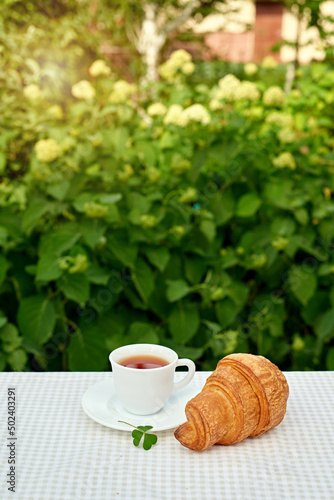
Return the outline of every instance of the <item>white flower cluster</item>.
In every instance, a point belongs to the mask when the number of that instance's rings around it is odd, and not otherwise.
[[[210,116],[206,109],[200,104],[194,104],[184,109],[181,105],[177,104],[172,104],[168,110],[164,119],[164,124],[174,124],[183,127],[187,126],[192,121],[201,123],[203,125],[207,125],[211,122]]]
[[[282,88],[277,86],[273,86],[268,88],[265,92],[263,96],[263,103],[267,106],[277,107],[281,107],[283,104],[285,100],[285,94]]]
[[[110,67],[106,64],[104,60],[100,59],[94,61],[91,65],[89,69],[89,73],[92,77],[107,76],[111,73],[111,71]]]
[[[38,159],[42,162],[49,163],[57,159],[61,153],[61,148],[58,144],[54,139],[46,139],[38,141],[35,145],[36,155]]]
[[[85,100],[91,99],[95,97],[96,93],[96,92],[94,88],[89,81],[85,80],[82,80],[77,83],[73,85],[71,91],[73,96],[78,99]]]
[[[152,103],[147,109],[147,111],[148,115],[153,116],[161,116],[166,114],[167,110],[167,109],[163,104],[159,102],[154,102],[156,103]]]
[[[296,135],[294,131],[290,128],[283,128],[277,133],[279,140],[283,143],[291,143],[295,141],[296,139]]]
[[[288,168],[292,170],[296,170],[296,163],[294,158],[290,152],[282,152],[278,157],[274,158],[273,163],[273,165],[277,168]]]
[[[294,124],[293,117],[287,113],[275,111],[269,113],[266,118],[265,121],[270,124],[276,125],[282,127],[293,127]]]
[[[187,122],[192,121],[198,122],[202,124],[203,125],[207,125],[211,122],[210,116],[206,109],[200,104],[194,104],[183,110],[185,111],[182,112],[182,113]]]
[[[195,68],[194,64],[192,60],[192,56],[186,51],[182,49],[173,52],[168,60],[159,66],[159,73],[162,78],[166,80],[172,81],[175,77],[178,71],[181,71],[183,74],[188,75],[193,73]]]
[[[260,93],[255,84],[251,82],[247,81],[242,81],[238,87],[237,88],[235,94],[235,100],[241,100],[243,99],[251,101],[255,101],[259,100],[260,96]]]
[[[128,82],[124,80],[119,80],[115,82],[113,89],[109,97],[109,102],[116,104],[126,102],[137,90],[137,86]]]
[[[258,68],[257,64],[251,62],[246,64],[245,63],[244,69],[246,75],[251,76],[257,73],[258,72]]]
[[[29,84],[23,88],[23,93],[25,97],[31,100],[35,100],[39,98],[41,94],[41,90],[39,86],[35,84]]]
[[[219,101],[223,99],[230,102],[241,100],[255,101],[260,99],[260,93],[255,83],[247,81],[240,81],[238,78],[231,74],[226,75],[226,76],[219,80],[219,87],[216,93],[215,98],[211,101],[210,106],[211,109],[219,109]]]
[[[229,74],[224,77],[220,79],[218,83],[219,87],[216,94],[216,99],[224,99],[228,101],[234,101],[235,97],[236,91],[240,84],[240,80],[232,74]]]

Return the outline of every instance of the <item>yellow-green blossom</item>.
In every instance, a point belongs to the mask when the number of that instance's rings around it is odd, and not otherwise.
[[[305,345],[305,343],[303,339],[298,335],[296,335],[293,341],[292,345],[292,349],[296,351],[300,351],[304,349]]]
[[[252,267],[259,268],[263,267],[267,262],[267,257],[266,255],[262,253],[263,254],[252,254],[251,257],[251,261]]]
[[[219,110],[223,108],[223,104],[219,99],[215,98],[210,101],[209,106],[210,110],[215,111]]]
[[[245,63],[244,69],[246,75],[251,76],[257,73],[258,72],[258,68],[257,64],[251,62],[246,64]]]
[[[195,66],[193,62],[191,61],[184,63],[183,66],[181,68],[182,72],[187,75],[189,75],[193,73],[195,69]]]
[[[276,68],[278,64],[274,57],[270,56],[266,56],[262,61],[261,66],[266,69],[272,69]]]
[[[119,180],[123,181],[127,181],[134,173],[133,167],[129,164],[125,164],[123,167],[123,170],[117,172],[117,176]]]
[[[161,174],[160,170],[154,167],[151,167],[147,169],[146,174],[149,180],[154,183],[158,181],[160,179],[161,175]]]
[[[266,106],[270,106],[281,107],[284,102],[285,98],[285,94],[282,88],[277,86],[273,86],[268,88],[265,92],[263,96],[263,102]]]
[[[68,270],[70,274],[82,273],[86,271],[87,267],[87,256],[83,254],[77,254],[76,256],[72,258],[72,263]]]
[[[113,89],[109,97],[109,101],[112,103],[116,104],[126,102],[137,90],[137,86],[128,82],[124,80],[120,80],[114,83]]]
[[[188,120],[184,114],[183,113],[183,109],[181,105],[177,104],[172,104],[169,108],[163,120],[165,124],[174,124],[183,127],[187,125],[188,124]]]
[[[292,129],[288,128],[283,128],[278,132],[278,136],[279,140],[283,143],[291,143],[295,141],[296,137],[295,133]]]
[[[39,86],[35,84],[29,84],[23,88],[23,92],[24,96],[31,100],[35,100],[39,98],[41,94],[41,90]]]
[[[98,203],[92,202],[86,202],[84,205],[84,211],[87,216],[93,218],[101,218],[107,215],[108,211],[108,207],[104,205]]]
[[[269,113],[265,121],[268,123],[276,125],[287,128],[292,127],[294,123],[293,121],[293,117],[287,113],[280,112],[276,111],[272,111],[274,112]]]
[[[174,235],[176,238],[180,238],[184,235],[185,231],[184,227],[179,225],[175,225],[170,229],[170,233]]]
[[[84,254],[77,254],[77,255],[73,257],[71,256],[67,256],[59,258],[58,263],[59,268],[62,270],[67,270],[71,274],[82,273],[86,271],[88,263],[87,260],[87,256]]]
[[[57,104],[50,106],[47,111],[51,115],[55,118],[59,120],[63,119],[64,116],[62,108],[58,105]]]
[[[287,247],[288,243],[288,239],[284,237],[278,237],[271,242],[271,243],[274,248],[279,251],[283,250]]]
[[[290,152],[282,152],[278,157],[274,158],[273,163],[273,165],[277,168],[288,168],[292,170],[296,169],[296,163],[294,158]]]
[[[140,225],[144,228],[151,228],[155,226],[157,221],[156,222],[156,217],[153,215],[147,214],[143,214],[140,218]]]
[[[77,83],[73,85],[71,91],[73,96],[78,99],[85,100],[94,98],[96,94],[96,92],[94,88],[89,81],[85,80],[82,80]]]
[[[53,161],[57,159],[61,153],[61,149],[57,142],[53,139],[46,139],[38,141],[35,145],[36,156],[40,161],[48,163]]]
[[[157,103],[152,103],[147,109],[147,111],[148,115],[153,116],[158,116],[165,115],[167,108],[161,103],[159,102],[155,102]]]
[[[222,299],[226,294],[226,293],[222,287],[213,287],[210,292],[210,299],[213,301],[217,301]]]
[[[183,192],[179,198],[179,202],[182,203],[190,203],[196,200],[197,196],[197,192],[195,188],[191,187],[189,187]]]
[[[171,167],[171,168],[174,173],[178,175],[180,175],[187,171],[189,171],[191,167],[191,162],[187,159],[182,157],[182,155],[176,154],[172,156]]]
[[[111,71],[110,67],[106,64],[104,60],[100,59],[94,61],[91,65],[89,69],[89,74],[93,77],[104,76],[108,76],[111,72]]]
[[[205,108],[200,104],[194,104],[183,110],[182,115],[185,119],[187,122],[192,121],[200,122],[202,125],[206,125],[210,123],[211,119],[209,114]]]
[[[253,106],[249,108],[248,108],[243,111],[243,115],[246,116],[251,119],[256,120],[262,119],[263,115],[263,107],[257,106]]]
[[[179,70],[187,75],[193,73],[195,67],[194,66],[191,55],[186,51],[181,49],[173,52],[170,57],[167,61],[160,65],[158,70],[161,77],[164,79],[171,81],[175,78],[176,75]]]

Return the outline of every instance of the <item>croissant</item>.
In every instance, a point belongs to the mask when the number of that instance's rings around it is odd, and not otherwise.
[[[278,367],[264,357],[250,354],[241,353],[228,355],[218,362],[217,367],[207,380],[201,392],[186,404],[185,411],[187,422],[179,426],[174,433],[177,440],[184,446],[190,449],[198,451],[203,450],[215,444],[227,445],[237,443],[250,436],[258,436],[277,425],[283,420],[286,410],[289,388],[285,377]]]

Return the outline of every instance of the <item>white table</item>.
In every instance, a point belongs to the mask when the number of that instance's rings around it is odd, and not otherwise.
[[[257,438],[249,438],[233,446],[215,446],[203,452],[195,452],[182,447],[174,437],[172,430],[158,432],[158,444],[148,451],[133,446],[130,432],[110,429],[91,420],[82,410],[81,399],[86,389],[100,380],[110,377],[110,373],[101,372],[77,373],[0,373],[1,400],[0,421],[1,452],[0,473],[0,498],[22,500],[86,500],[134,499],[144,500],[183,499],[284,500],[334,500],[334,372],[286,372],[290,390],[287,414],[279,426]],[[7,425],[7,387],[14,387],[16,391],[15,494],[7,489],[8,458],[10,450]],[[200,391],[209,373],[197,372],[192,382]]]

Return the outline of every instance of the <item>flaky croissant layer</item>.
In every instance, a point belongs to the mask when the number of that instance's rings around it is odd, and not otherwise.
[[[279,424],[284,419],[289,392],[289,388],[285,377],[278,367],[262,356],[242,353],[229,355],[219,361],[216,369],[208,378],[201,392],[187,403],[185,410],[187,422],[178,427],[174,434],[177,440],[184,446],[190,449],[199,451],[207,448],[215,444],[221,444],[225,445],[237,443],[249,436],[257,436]]]

